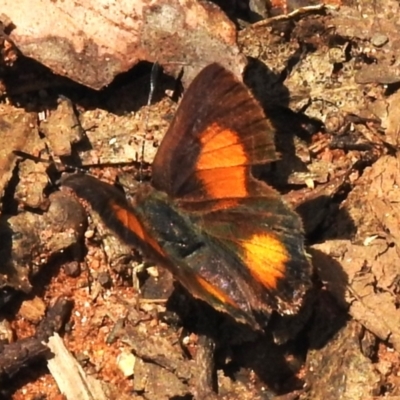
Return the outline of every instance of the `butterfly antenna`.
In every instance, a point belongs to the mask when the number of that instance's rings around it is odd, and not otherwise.
[[[148,108],[152,103],[153,98],[156,86],[157,78],[160,67],[159,65],[156,61],[152,66],[150,78],[150,86],[148,98],[147,103]],[[139,169],[139,181],[141,182],[143,179],[144,152],[145,148],[145,137],[142,142],[141,157]],[[148,110],[147,110],[144,123],[145,131],[147,131],[148,124],[149,118],[149,114]]]
[[[40,156],[36,156],[26,152],[18,150],[14,150],[13,153],[14,154],[22,159],[26,160],[30,160],[35,162],[37,163],[41,163],[54,166],[58,169],[62,170],[63,169],[68,169],[72,170],[76,172],[84,173],[86,174],[87,173],[87,169],[78,167],[78,166],[73,165],[64,163],[63,162],[54,160],[50,153],[46,147],[49,156],[48,158],[44,158]]]

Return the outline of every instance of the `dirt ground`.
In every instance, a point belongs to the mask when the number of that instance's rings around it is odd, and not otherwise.
[[[298,315],[283,318],[275,314],[265,332],[254,332],[194,300],[167,271],[143,261],[137,252],[122,243],[102,225],[99,216],[59,189],[58,180],[68,166],[85,168],[94,176],[111,183],[117,182],[129,192],[130,183],[151,177],[151,163],[177,107],[180,91],[175,78],[163,71],[155,75],[151,63],[141,62],[101,90],[94,90],[54,73],[30,58],[22,57],[9,43],[4,25],[0,91],[0,199],[0,399],[125,399],[168,400],[210,399],[345,400],[400,399],[400,264],[400,161],[399,154],[400,114],[399,1],[352,1],[326,3],[327,7],[311,7],[308,12],[291,12],[304,4],[287,2],[292,8],[267,19],[243,18],[243,8],[221,5],[236,25],[240,53],[248,59],[243,77],[276,129],[276,145],[281,157],[273,166],[254,172],[281,192],[303,219],[307,246],[315,270],[314,285]],[[200,318],[212,327],[212,338],[198,330]],[[153,99],[148,105],[150,82],[156,82]],[[22,157],[14,152],[22,151],[33,157]],[[38,163],[35,156],[52,161]]]

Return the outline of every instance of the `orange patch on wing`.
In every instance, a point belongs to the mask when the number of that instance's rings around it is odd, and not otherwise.
[[[200,171],[196,172],[196,178],[201,181],[207,194],[206,198],[217,199],[230,197],[233,198],[242,198],[248,196],[248,191],[246,185],[247,172],[245,167],[233,167],[229,168],[225,168],[221,169]]]
[[[223,168],[242,165],[246,165],[248,160],[244,147],[237,132],[224,128],[215,123],[207,128],[200,136],[200,141],[202,146],[200,152],[196,165],[196,169],[197,171],[210,169]]]
[[[165,254],[157,242],[148,235],[143,228],[139,221],[134,214],[132,214],[129,210],[122,207],[112,201],[111,200],[110,204],[115,216],[118,220],[121,223],[128,229],[134,233],[139,239],[148,244],[156,251],[161,255]]]
[[[219,199],[228,197],[237,198],[242,198],[248,196],[248,192],[246,186],[246,181],[248,174],[248,158],[243,145],[237,132],[222,127],[215,123],[209,126],[200,136],[201,148],[200,153],[196,162],[196,178],[202,182],[208,198]]]
[[[194,278],[195,278],[197,282],[207,293],[207,294],[211,294],[214,298],[218,299],[221,303],[225,304],[229,304],[235,308],[239,308],[239,306],[230,298],[227,295],[211,284],[204,279],[199,276],[195,276]]]
[[[276,289],[278,280],[285,277],[285,263],[290,259],[286,249],[279,239],[269,234],[255,234],[245,241],[243,245],[245,252],[245,262],[251,273],[257,281],[261,283],[267,288]]]

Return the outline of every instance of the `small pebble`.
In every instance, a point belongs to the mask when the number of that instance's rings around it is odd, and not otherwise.
[[[130,352],[126,351],[123,351],[117,358],[117,363],[118,367],[122,372],[125,377],[129,377],[133,375],[134,373],[134,368],[136,359],[134,355]]]
[[[85,238],[89,239],[93,238],[94,234],[95,234],[94,230],[88,229],[85,233]]]
[[[387,36],[383,34],[378,33],[374,35],[373,35],[371,39],[371,44],[376,47],[381,47],[385,45],[389,40]]]
[[[11,325],[10,322],[5,319],[4,319],[0,321],[0,343],[12,343],[14,340],[14,333]]]
[[[42,298],[36,296],[32,299],[23,301],[18,312],[21,317],[29,321],[36,323],[40,322],[43,317],[45,316],[46,306]]]
[[[97,279],[100,285],[105,288],[110,288],[112,283],[112,280],[108,272],[100,272]]]
[[[73,262],[70,262],[65,265],[64,266],[64,271],[66,275],[71,277],[75,277],[79,276],[81,271],[79,262],[75,261],[71,261]]]
[[[149,267],[147,269],[148,274],[154,278],[158,278],[159,276],[159,272],[157,267],[153,266]]]

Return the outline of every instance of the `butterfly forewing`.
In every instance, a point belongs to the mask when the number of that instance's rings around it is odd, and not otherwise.
[[[153,184],[156,189],[164,191],[174,198],[191,197],[202,197],[204,193],[202,186],[215,182],[206,171],[212,170],[214,176],[220,170],[240,166],[244,174],[243,167],[272,161],[276,159],[272,126],[265,117],[261,108],[250,94],[247,88],[228,71],[217,64],[211,64],[202,70],[194,80],[186,92],[171,124],[159,148],[153,164]],[[241,173],[237,170],[230,174]]]

